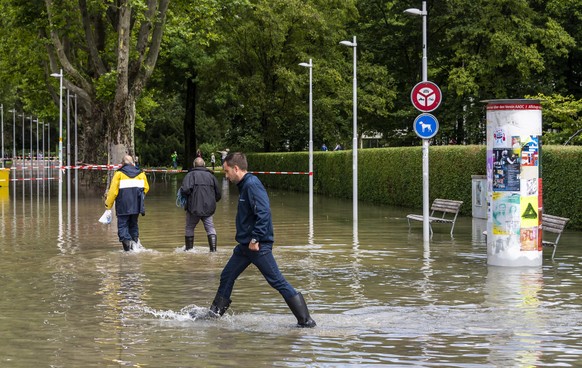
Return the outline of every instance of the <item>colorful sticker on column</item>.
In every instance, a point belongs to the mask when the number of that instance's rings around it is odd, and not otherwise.
[[[519,232],[521,224],[520,211],[520,195],[516,193],[509,193],[493,192],[492,210],[493,228],[493,233],[497,235],[519,235]]]
[[[521,164],[524,166],[538,166],[539,158],[539,141],[538,136],[529,136],[527,141],[523,144],[521,152]]]
[[[508,144],[505,131],[502,129],[497,129],[493,132],[494,138],[494,146],[501,147],[506,147]]]
[[[537,227],[539,223],[538,196],[521,196],[521,228]]]
[[[512,149],[515,150],[521,150],[521,137],[519,136],[512,136]]]
[[[537,167],[527,166],[522,166],[520,175],[522,184],[521,194],[525,196],[531,196],[538,195],[538,172]]]
[[[538,251],[538,227],[534,227],[530,228],[521,228],[520,241],[521,246],[520,249],[522,251]]]
[[[520,191],[520,157],[513,153],[511,149],[493,149],[493,191]]]

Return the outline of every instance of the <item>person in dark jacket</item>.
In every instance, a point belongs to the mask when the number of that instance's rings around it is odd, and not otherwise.
[[[246,170],[248,166],[246,157],[243,153],[237,152],[226,156],[223,167],[227,179],[238,185],[239,193],[238,208],[236,218],[236,234],[235,239],[238,243],[235,247],[231,257],[221,273],[220,284],[213,302],[208,313],[208,317],[218,317],[223,315],[231,304],[230,298],[234,284],[239,275],[251,264],[255,265],[266,279],[270,286],[276,289],[282,296],[297,319],[297,327],[316,327],[315,321],[311,318],[305,301],[301,293],[297,292],[282,275],[272,253],[274,238],[272,219],[269,200],[266,190],[258,178]]]
[[[139,214],[145,215],[145,195],[149,190],[149,186],[146,175],[139,169],[135,167],[134,162],[131,156],[125,155],[122,161],[122,167],[116,171],[111,182],[105,202],[105,208],[111,209],[114,203],[117,217],[118,233],[119,240],[122,244],[125,251],[129,251],[135,248],[139,241],[139,237],[138,220]]]
[[[221,198],[221,192],[216,178],[212,172],[205,168],[205,162],[201,157],[197,157],[194,161],[194,168],[184,177],[180,190],[182,195],[187,197],[185,209],[186,213],[185,238],[185,250],[193,249],[194,237],[194,229],[201,219],[207,234],[210,252],[215,252],[217,247],[217,236],[213,221],[213,215],[216,209],[216,204]]]

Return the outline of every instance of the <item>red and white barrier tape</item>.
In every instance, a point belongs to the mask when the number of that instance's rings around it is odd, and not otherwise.
[[[19,178],[9,179],[9,181],[35,181],[52,180],[56,180],[59,178],[55,177],[38,177],[36,178]]]
[[[281,171],[251,171],[251,173],[256,174],[265,174],[284,175],[313,175],[313,172],[299,172]]]
[[[63,170],[105,170],[103,171],[115,170],[121,167],[123,165],[80,165],[78,166],[61,166],[60,169]],[[251,173],[256,174],[290,175],[313,175],[313,172],[291,171],[250,171]],[[59,165],[55,166],[21,166],[11,167],[10,170],[21,170],[38,168],[51,169],[59,169]],[[166,169],[143,169],[144,172],[153,172],[176,173],[181,173],[188,172],[188,170]]]

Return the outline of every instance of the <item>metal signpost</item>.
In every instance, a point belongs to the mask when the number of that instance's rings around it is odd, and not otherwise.
[[[441,92],[437,85],[428,81],[427,52],[427,19],[428,13],[426,7],[426,1],[422,1],[422,9],[411,8],[404,11],[406,13],[417,16],[422,16],[423,20],[422,31],[423,35],[422,40],[422,48],[423,52],[422,63],[422,82],[417,84],[413,89],[411,93],[411,98],[413,106],[421,112],[426,113],[433,111],[440,105],[442,98]],[[423,240],[426,247],[430,239],[429,208],[429,139],[433,137],[438,131],[438,121],[431,114],[422,114],[415,119],[414,128],[418,136],[423,139]],[[432,132],[427,131],[431,128]]]

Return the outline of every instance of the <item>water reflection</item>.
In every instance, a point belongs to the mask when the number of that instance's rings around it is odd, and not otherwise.
[[[582,351],[582,303],[579,297],[582,257],[579,233],[565,232],[554,263],[548,262],[543,268],[521,269],[487,267],[482,223],[470,218],[458,218],[453,240],[446,227],[436,227],[431,243],[424,244],[421,231],[409,230],[405,217],[409,210],[360,204],[359,221],[353,223],[350,201],[315,196],[313,222],[308,218],[308,194],[270,190],[276,241],[274,251],[284,274],[305,296],[319,327],[309,331],[294,329],[295,320],[279,295],[267,286],[259,273],[251,268],[237,281],[229,314],[221,320],[191,321],[187,311],[207,308],[219,282],[220,273],[234,246],[234,220],[238,198],[237,188],[222,180],[223,198],[216,209],[215,222],[219,240],[217,253],[208,252],[204,228],[196,229],[195,252],[182,252],[185,213],[174,205],[179,179],[156,180],[147,198],[147,215],[139,220],[143,250],[126,254],[118,243],[115,222],[106,226],[96,222],[103,210],[101,195],[85,187],[64,183],[63,207],[58,205],[57,194],[58,182],[17,182],[10,193],[0,191],[1,224],[0,263],[2,286],[0,364],[18,368],[49,364],[53,366],[311,366],[363,366],[370,365],[451,366],[462,367],[483,366],[574,365]],[[41,341],[43,349],[30,349]]]
[[[495,318],[502,320],[504,328],[491,335],[490,340],[491,350],[489,361],[498,366],[502,365],[511,360],[520,366],[534,366],[540,363],[542,337],[537,335],[536,331],[544,331],[548,328],[545,322],[545,318],[540,318],[544,312],[540,307],[539,294],[543,287],[543,274],[541,268],[515,268],[488,266],[488,272],[485,287],[485,307],[494,307]]]

